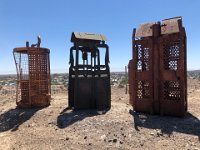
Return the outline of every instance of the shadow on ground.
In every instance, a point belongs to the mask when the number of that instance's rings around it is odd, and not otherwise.
[[[200,120],[196,117],[191,114],[192,113],[187,113],[185,117],[183,118],[174,117],[166,116],[161,116],[151,115],[140,113],[131,110],[129,111],[132,116],[133,116],[134,122],[134,126],[137,131],[139,131],[139,127],[142,127],[152,129],[159,129],[161,130],[161,134],[168,134],[169,136],[173,133],[171,132],[178,132],[193,135],[198,136],[198,137],[200,141]]]
[[[13,108],[15,109],[11,109],[7,111],[0,115],[0,132],[9,131],[7,130],[15,131],[17,130],[19,126],[31,118],[37,111],[41,109],[42,108],[38,109],[38,108],[25,109]]]
[[[57,126],[60,128],[65,128],[75,123],[75,122],[83,120],[85,118],[94,116],[101,115],[105,114],[108,110],[99,111],[95,110],[77,110],[75,111],[70,109],[72,108],[65,108],[60,114],[57,119]]]

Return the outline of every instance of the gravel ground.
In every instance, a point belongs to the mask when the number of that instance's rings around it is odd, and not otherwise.
[[[61,94],[53,95],[50,107],[40,109],[16,109],[15,100],[14,96],[0,96],[0,150],[12,149],[27,150],[31,149],[36,150],[55,150],[59,149],[88,150],[94,150],[111,149],[115,150],[138,149],[157,149],[181,149],[196,150],[200,149],[200,81],[193,79],[188,79],[188,93],[189,111],[184,118],[179,118],[175,117],[151,115],[133,112],[131,107],[128,103],[128,94],[125,94],[125,88],[112,87],[112,108],[106,112],[102,112],[93,110],[79,111],[75,112],[67,109],[67,94]]]

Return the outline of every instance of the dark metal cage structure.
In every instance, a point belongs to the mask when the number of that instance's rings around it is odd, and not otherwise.
[[[50,50],[46,48],[41,48],[40,45],[41,40],[38,36],[38,43],[36,44],[32,44],[30,48],[28,42],[26,43],[26,47],[18,47],[13,49],[13,54],[15,62],[17,74],[16,98],[16,103],[18,107],[42,107],[47,106],[50,104],[51,92],[50,71],[50,61],[49,56]]]
[[[135,111],[147,112],[152,113],[159,113],[162,115],[167,114],[165,115],[183,116],[187,110],[187,89],[186,48],[186,36],[185,29],[182,25],[182,17],[173,17],[175,18],[166,19],[160,22],[154,23],[149,23],[141,24],[138,28],[133,30],[132,45],[132,54],[133,52],[132,60],[129,61],[129,87],[130,103],[134,108]]]
[[[70,49],[70,59],[68,91],[68,105],[74,109],[110,109],[111,105],[111,94],[110,79],[109,56],[109,48],[107,44],[105,44],[106,38],[104,35],[100,34],[87,33],[79,32],[73,32],[71,38],[71,42],[75,43]]]

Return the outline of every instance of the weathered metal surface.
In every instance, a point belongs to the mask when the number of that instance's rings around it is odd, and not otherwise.
[[[132,78],[132,82],[131,83],[131,79],[129,81],[129,85],[130,85],[134,88],[129,91],[132,93],[133,98],[131,98],[133,102],[130,103],[133,104],[137,110],[142,110],[145,112],[152,112],[153,108],[152,104],[153,102],[153,88],[152,90],[153,82],[153,62],[152,58],[153,50],[153,44],[151,39],[147,38],[146,39],[140,40],[135,41],[135,45],[134,47],[135,51],[134,56],[132,67],[135,68],[132,70],[129,66],[129,71],[132,72],[132,76],[130,73],[128,78]]]
[[[50,84],[50,61],[49,56],[50,50],[46,48],[40,48],[40,41],[39,39],[37,44],[34,44],[30,47],[22,47],[14,48],[13,51],[14,58],[16,66],[17,75],[16,98],[16,103],[18,107],[41,107],[48,106],[50,103],[51,92],[50,89],[51,89]]]
[[[141,37],[148,37],[153,35],[152,29],[152,25],[155,23],[146,23],[139,25],[139,26],[136,30],[135,37],[138,37],[136,38]]]
[[[152,29],[152,36],[145,36],[148,35],[143,33],[144,37],[140,35],[140,39],[136,38],[137,29],[134,29],[133,36],[133,58],[129,62],[129,86],[130,104],[134,106],[134,110],[139,111],[152,113],[156,113],[179,116],[183,116],[187,110],[187,96],[186,59],[186,36],[184,28],[181,22],[182,21],[180,17],[165,20],[161,23],[156,23],[148,27]],[[166,30],[162,34],[163,22],[167,26]],[[144,33],[149,29],[145,28]]]
[[[81,40],[93,40],[102,41],[106,41],[107,40],[105,36],[106,35],[100,34],[91,33],[81,32],[73,32],[71,38],[71,42],[75,42],[75,41],[83,39]]]
[[[160,72],[160,85],[161,89],[160,96],[160,113],[163,114],[177,115],[180,116],[184,114],[187,110],[187,99],[186,94],[187,96],[186,81],[186,62],[185,64],[186,58],[186,52],[185,37],[186,36],[181,33],[174,34],[172,35],[168,34],[168,35],[162,37],[159,47],[160,49],[160,70],[162,70],[162,72]]]
[[[105,44],[106,37],[101,34],[95,34],[85,33],[73,32],[72,34],[71,41],[75,43],[70,50],[70,60],[69,75],[68,98],[68,103],[69,107],[73,107],[75,109],[109,109],[111,106],[111,95],[110,80],[109,57],[109,49],[107,44]],[[100,62],[100,56],[103,52],[102,49],[105,49],[104,58],[105,58],[104,62]]]
[[[174,18],[173,18],[162,20],[161,25],[162,23],[161,30],[161,34],[166,34],[179,33],[181,28],[182,28],[182,18],[180,17],[176,17]]]

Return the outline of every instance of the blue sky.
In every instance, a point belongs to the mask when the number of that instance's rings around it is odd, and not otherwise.
[[[36,36],[40,33],[42,40],[41,46],[49,48],[51,51],[50,55],[51,67],[52,72],[68,72],[69,50],[72,45],[70,41],[71,32],[76,31],[101,33],[106,35],[108,40],[107,43],[110,48],[110,65],[111,71],[115,71],[124,70],[124,66],[128,64],[129,59],[131,59],[131,44],[132,29],[141,23],[148,22],[155,22],[167,18],[178,16],[182,16],[187,35],[187,50],[188,69],[200,69],[200,0],[117,0],[103,0],[99,1],[95,0],[0,0],[0,7],[0,74],[15,73],[15,67],[12,52],[13,48],[24,46],[27,40],[31,43],[36,43]]]

